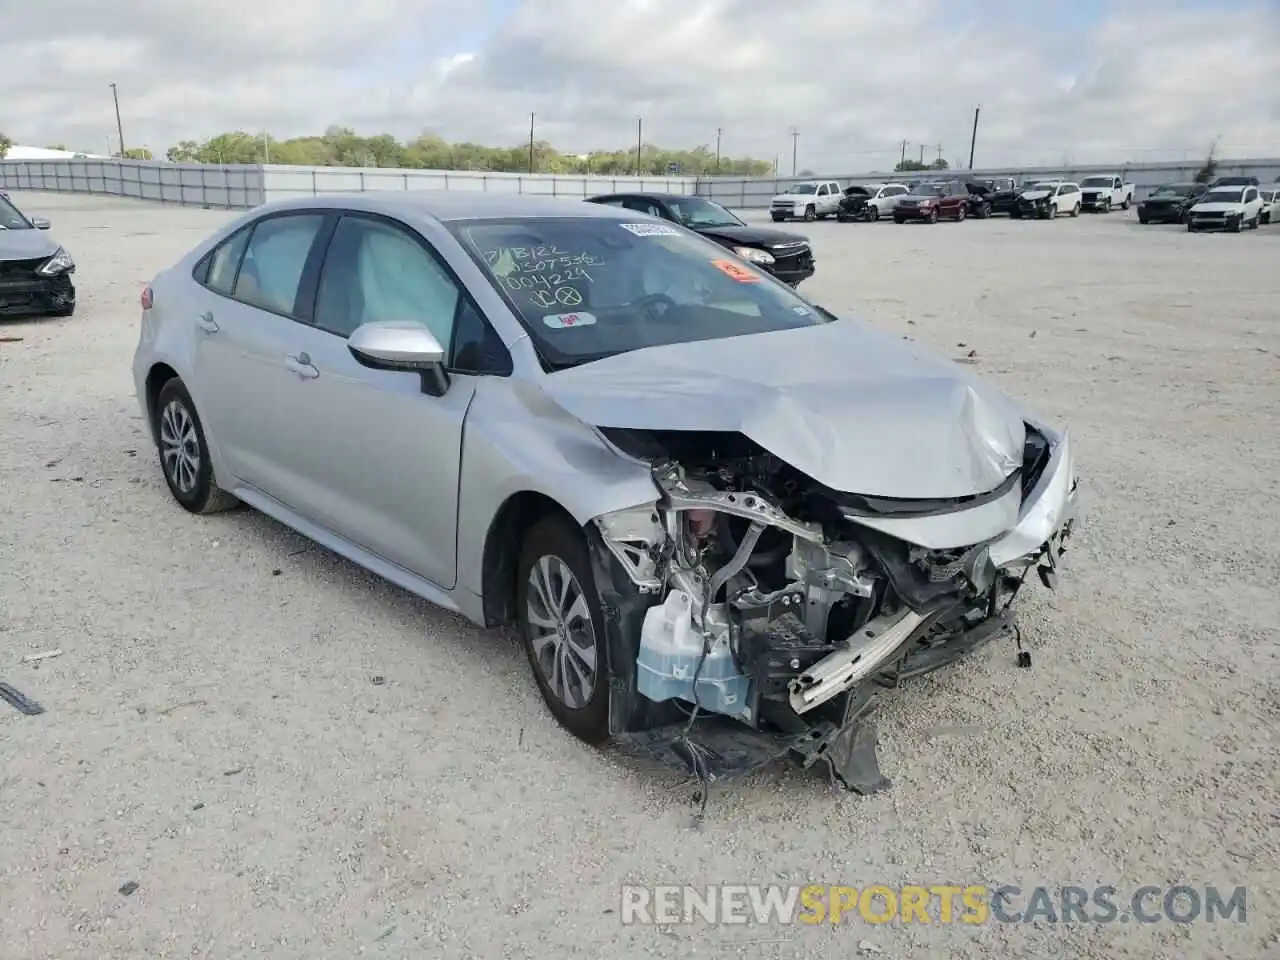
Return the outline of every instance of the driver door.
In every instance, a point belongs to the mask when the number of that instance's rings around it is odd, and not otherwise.
[[[347,347],[347,338],[361,324],[378,321],[412,321],[424,324],[448,351],[461,313],[482,323],[456,279],[425,241],[403,224],[371,215],[347,213],[338,220],[320,271],[311,322],[295,324],[288,352],[299,364],[291,385],[294,431],[307,441],[291,445],[297,461],[291,465],[301,512],[349,541],[448,590],[455,586],[458,485],[464,419],[475,390],[476,376],[450,373],[450,386],[441,397],[424,394],[420,373],[371,369],[358,363]]]

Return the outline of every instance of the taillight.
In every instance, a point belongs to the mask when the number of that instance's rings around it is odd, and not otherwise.
[[[148,310],[152,308],[154,300],[153,291],[151,287],[147,285],[141,293],[140,302],[143,310]]]

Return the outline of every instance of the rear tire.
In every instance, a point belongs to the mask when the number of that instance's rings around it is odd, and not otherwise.
[[[1130,197],[1126,197],[1121,204],[1121,209],[1126,212],[1130,207],[1132,202]]]
[[[562,516],[550,515],[537,522],[525,537],[516,571],[517,623],[536,683],[551,713],[566,730],[585,742],[598,745],[609,738],[609,675],[605,646],[606,631],[583,533]]]
[[[1074,218],[1078,217],[1081,211],[1081,206],[1078,202],[1071,210],[1069,214],[1070,217]]]
[[[179,378],[175,377],[166,382],[160,391],[152,414],[155,437],[163,474],[172,496],[186,510],[195,514],[210,514],[231,509],[240,504],[236,498],[219,487],[215,476],[203,427],[189,392]]]

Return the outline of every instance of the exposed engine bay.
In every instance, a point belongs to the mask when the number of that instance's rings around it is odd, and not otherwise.
[[[663,727],[650,740],[675,747],[697,774],[728,775],[753,757],[798,753],[807,765],[824,759],[845,787],[866,794],[888,786],[876,762],[874,727],[869,723],[876,691],[945,665],[995,636],[1017,632],[1010,606],[1033,565],[1050,588],[1072,524],[1070,511],[1053,512],[1053,534],[998,566],[991,547],[1005,535],[942,549],[923,547],[885,531],[895,524],[977,509],[1004,498],[1020,496],[1025,509],[1042,489],[1054,452],[1052,441],[1028,423],[1023,461],[997,490],[952,500],[901,500],[842,493],[825,487],[738,433],[600,429],[618,451],[649,464],[662,496],[653,507],[609,514],[596,519],[602,541],[645,602],[638,640],[632,638],[634,691],[652,703],[674,705],[688,718],[680,737]],[[759,735],[760,750],[721,751],[719,770],[713,770],[716,750],[695,743],[698,718],[728,718]],[[1074,502],[1074,475],[1061,480]]]

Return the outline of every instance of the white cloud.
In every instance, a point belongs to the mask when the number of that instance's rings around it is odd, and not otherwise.
[[[636,116],[644,116],[646,140],[668,146],[710,144],[719,126],[726,154],[791,158],[790,127],[799,127],[799,165],[847,173],[893,163],[905,138],[911,151],[966,162],[973,106],[982,103],[978,164],[1055,162],[1196,155],[1215,137],[1232,153],[1280,153],[1280,10],[1273,0],[1235,0],[1214,10],[1136,0],[1091,29],[1051,27],[1066,0],[1045,1],[1033,22],[1009,15],[1008,0],[895,0],[811,0],[782,4],[750,0],[526,0],[499,24],[492,6],[459,0],[296,0],[282,5],[250,0],[116,0],[46,0],[36,5],[3,4],[0,18],[0,129],[19,142],[100,148],[115,127],[108,83],[118,82],[127,144],[160,150],[181,138],[203,138],[223,130],[268,128],[279,137],[320,131],[332,123],[409,138],[428,127],[452,139],[514,144],[524,140],[529,112],[538,116],[539,134],[567,152],[626,145],[634,140]]]

